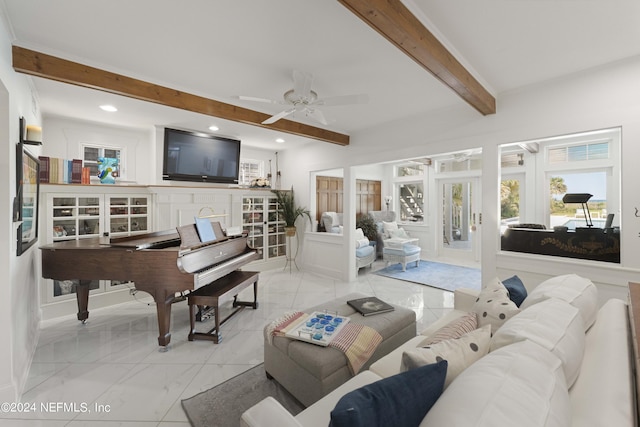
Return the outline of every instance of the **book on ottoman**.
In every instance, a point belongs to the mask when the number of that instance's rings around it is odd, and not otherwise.
[[[376,297],[371,296],[347,301],[348,306],[349,305],[364,316],[384,313],[389,312],[394,310],[394,307],[381,300]]]

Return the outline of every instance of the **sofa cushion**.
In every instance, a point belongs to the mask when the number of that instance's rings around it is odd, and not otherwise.
[[[598,307],[598,294],[596,286],[588,279],[579,276],[575,274],[568,274],[551,278],[543,282],[532,290],[520,307],[524,309],[548,298],[558,298],[568,302],[575,307],[579,309],[584,321],[585,331],[592,325],[596,318]]]
[[[387,427],[392,425],[417,426],[440,396],[443,389],[447,368],[447,361],[443,361],[425,366],[386,378],[353,391],[342,397],[331,413],[330,427]]]
[[[376,250],[373,246],[366,245],[368,246],[363,246],[356,249],[356,256],[357,258],[361,258],[369,256]]]
[[[508,290],[510,299],[516,304],[519,308],[527,296],[527,291],[521,279],[516,275],[501,281],[504,286]]]
[[[530,341],[523,341],[502,348],[483,357],[459,375],[444,392],[425,417],[420,427],[434,426],[479,427],[513,426],[524,427],[566,427],[571,425],[571,411],[568,393],[560,360],[554,355],[537,344]]]
[[[492,325],[492,332],[495,333],[502,324],[519,312],[518,307],[510,300],[507,290],[496,277],[481,291],[474,305],[473,310],[477,315],[478,326],[480,327],[488,324]]]
[[[582,318],[577,309],[564,301],[556,299],[549,299],[534,305],[522,311],[517,315],[510,319],[496,332],[491,340],[491,351],[522,340],[530,340],[537,343],[557,356],[563,364],[567,385],[571,386],[575,381],[579,373],[585,348],[585,338]]]
[[[491,335],[491,325],[486,325],[470,332],[458,338],[446,340],[427,346],[423,346],[410,350],[404,351],[400,371],[408,371],[426,365],[436,363],[445,359],[448,363],[448,368],[444,387],[446,388],[461,372],[470,366],[479,359],[487,354],[489,350]]]
[[[475,312],[469,312],[453,320],[434,332],[427,334],[427,338],[422,342],[421,346],[432,344],[446,340],[459,338],[465,334],[474,330],[477,329],[477,316]],[[424,330],[420,335],[425,335]]]

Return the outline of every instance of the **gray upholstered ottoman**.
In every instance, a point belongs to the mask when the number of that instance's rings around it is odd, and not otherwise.
[[[278,336],[268,339],[268,325],[265,330],[264,365],[266,372],[283,386],[303,404],[309,406],[348,380],[353,376],[347,364],[347,359],[343,352],[332,347],[325,347]],[[382,337],[382,341],[366,364],[362,367],[361,371],[367,369],[373,363],[416,335],[416,316],[413,310],[397,306],[392,312],[363,316],[346,304],[347,300],[365,297],[365,295],[356,293],[300,311],[307,313],[326,310],[337,311],[339,315],[350,317],[352,322],[368,326],[376,330]]]

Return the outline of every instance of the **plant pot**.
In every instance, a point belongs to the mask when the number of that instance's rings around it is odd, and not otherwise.
[[[285,230],[285,235],[291,237],[296,235],[296,230],[297,230],[295,226],[287,226],[283,229]]]

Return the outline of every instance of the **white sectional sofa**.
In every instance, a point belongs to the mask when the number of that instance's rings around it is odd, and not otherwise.
[[[444,390],[422,419],[420,426],[494,426],[573,426],[577,427],[604,426],[629,427],[637,425],[636,385],[633,367],[635,363],[627,301],[612,299],[598,308],[596,287],[588,280],[575,275],[566,275],[550,279],[533,289],[518,308],[502,301],[506,315],[491,319],[491,314],[483,310],[483,298],[491,304],[497,303],[488,293],[493,285],[484,287],[482,294],[467,290],[456,290],[454,309],[425,330],[378,361],[294,417],[273,398],[266,398],[245,412],[240,425],[252,427],[266,426],[330,426],[332,412],[344,396],[350,397],[387,379],[408,378],[400,372],[410,363],[437,348],[438,344],[423,346],[437,334],[449,333],[448,329],[470,313],[477,313],[477,329],[455,340],[445,340],[445,344],[453,342],[457,344],[473,333],[476,338],[470,341],[475,353],[471,358],[459,355],[448,358],[448,375],[453,372],[456,376],[445,381]],[[482,333],[486,349],[475,345]],[[408,396],[412,390],[391,392]],[[379,403],[373,399],[367,405],[374,406]],[[405,408],[393,408],[399,411],[414,410]]]

